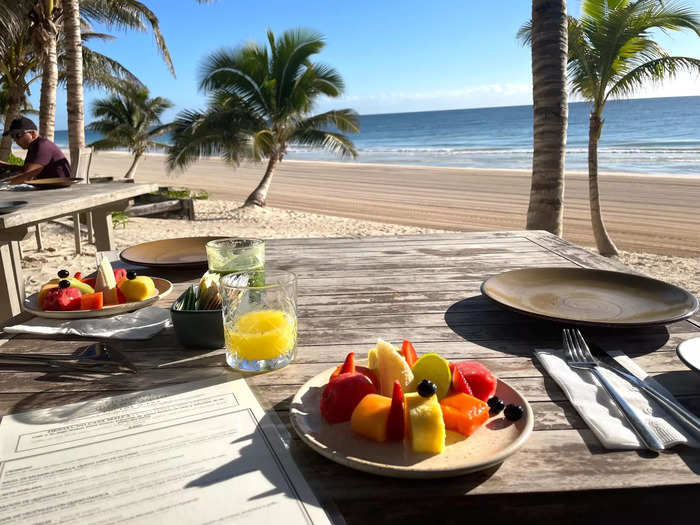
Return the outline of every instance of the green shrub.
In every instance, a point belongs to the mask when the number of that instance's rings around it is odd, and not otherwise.
[[[24,165],[24,160],[10,153],[8,159],[8,163],[13,165],[22,166]]]
[[[188,199],[205,200],[209,198],[209,193],[205,190],[199,190],[195,192],[187,188],[171,188],[171,189],[154,192],[154,194],[159,194],[167,197],[173,199]]]
[[[116,228],[121,225],[124,230],[128,223],[129,219],[128,215],[122,211],[114,211],[111,215],[113,227]]]

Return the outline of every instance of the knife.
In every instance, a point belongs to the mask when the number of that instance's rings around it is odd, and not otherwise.
[[[674,417],[693,438],[700,441],[700,419],[667,394],[643,380],[650,376],[635,364],[635,369],[626,366],[615,359],[615,355],[626,356],[624,353],[617,351],[614,353],[603,349],[592,343],[591,347],[595,353],[609,358],[608,362],[600,362],[599,365],[623,378],[659,403],[668,413]],[[642,378],[637,376],[642,374]],[[610,361],[613,365],[609,364]]]

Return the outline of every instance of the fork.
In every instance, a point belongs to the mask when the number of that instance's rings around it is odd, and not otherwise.
[[[600,383],[620,409],[645,448],[657,452],[666,448],[646,422],[644,422],[624,398],[600,371],[598,363],[593,357],[579,330],[563,329],[563,344],[565,352],[565,359],[568,365],[572,368],[588,370],[594,374]]]

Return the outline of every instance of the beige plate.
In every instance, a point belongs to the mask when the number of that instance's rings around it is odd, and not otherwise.
[[[63,177],[58,178],[50,178],[31,180],[26,183],[37,188],[44,189],[49,189],[66,187],[70,186],[73,182],[71,178]]]
[[[152,304],[159,300],[159,298],[167,296],[172,290],[173,286],[171,282],[163,278],[152,277],[156,290],[155,294],[146,300],[126,303],[110,306],[106,306],[100,310],[47,311],[41,310],[37,304],[38,293],[33,294],[26,298],[24,302],[24,310],[36,316],[45,318],[68,319],[77,319],[106,317],[132,311],[143,308]]]
[[[525,412],[523,418],[514,423],[510,422],[501,414],[492,418],[468,439],[453,431],[447,431],[447,445],[443,453],[435,455],[413,453],[409,443],[377,443],[357,435],[351,431],[349,422],[332,425],[325,422],[320,415],[320,404],[321,392],[335,368],[331,368],[309,380],[295,395],[291,405],[290,416],[293,427],[302,440],[315,451],[333,461],[358,470],[385,476],[401,478],[436,478],[451,477],[485,469],[501,463],[524,443],[532,431],[534,418],[530,405],[516,390],[499,379],[496,395],[507,404],[512,403],[521,405]]]
[[[145,266],[157,267],[184,268],[207,267],[207,260],[205,248],[206,242],[224,237],[218,236],[214,237],[197,237],[177,238],[148,242],[129,247],[120,253],[120,258],[125,262]]]
[[[482,284],[481,291],[485,296],[502,305],[518,312],[549,320],[584,325],[629,327],[671,323],[690,317],[698,310],[698,299],[684,289],[665,282],[638,275],[602,270],[578,268],[531,268],[506,272],[490,278]]]

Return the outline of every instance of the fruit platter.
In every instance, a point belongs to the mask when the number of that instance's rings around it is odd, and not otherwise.
[[[474,361],[449,362],[437,353],[427,353],[419,357],[410,341],[403,341],[400,348],[379,339],[363,364],[356,363],[354,353],[349,353],[344,362],[313,377],[296,394],[291,404],[290,418],[295,431],[310,448],[333,461],[358,470],[391,477],[408,478],[438,478],[455,476],[488,468],[501,463],[524,443],[532,431],[534,419],[531,407],[521,394],[502,380],[498,379],[482,364]]]
[[[42,285],[40,291],[27,297],[24,302],[24,310],[36,316],[47,318],[72,319],[106,317],[139,309],[152,304],[172,291],[173,286],[171,282],[165,279],[140,275],[122,268],[113,269],[107,259],[102,258],[94,277],[83,277],[82,272],[77,272],[71,277],[69,272],[64,269],[57,272],[57,277]]]

